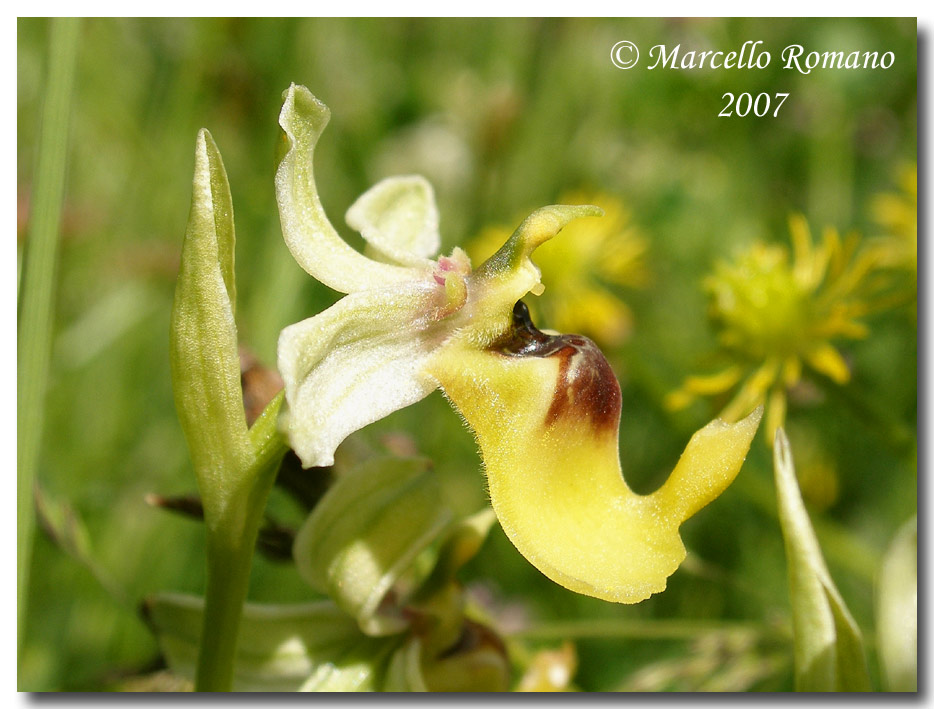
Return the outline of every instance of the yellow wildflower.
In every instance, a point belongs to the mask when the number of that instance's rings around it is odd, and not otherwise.
[[[549,286],[535,308],[537,315],[559,331],[582,333],[607,346],[619,345],[631,332],[633,321],[632,311],[608,286],[642,288],[649,282],[649,275],[645,262],[648,242],[632,222],[630,211],[617,199],[606,194],[570,193],[562,196],[561,202],[567,204],[594,204],[605,210],[602,219],[579,219],[565,227],[562,239],[549,242],[536,251],[536,262]],[[511,233],[510,227],[493,226],[485,229],[466,247],[473,262],[481,262],[492,256]]]
[[[859,239],[853,234],[842,240],[835,228],[824,229],[822,242],[815,245],[807,222],[801,214],[790,217],[792,252],[780,245],[755,244],[731,263],[719,263],[703,285],[711,297],[711,318],[719,328],[719,341],[734,362],[724,369],[711,375],[687,377],[681,388],[669,394],[665,403],[672,411],[689,406],[697,397],[723,394],[736,389],[735,394],[719,416],[731,421],[758,404],[767,405],[766,424],[770,443],[777,427],[784,424],[787,406],[787,391],[800,382],[804,366],[840,384],[848,383],[851,373],[841,353],[830,341],[840,338],[859,339],[869,332],[859,319],[869,311],[869,303],[862,297],[864,281],[876,262],[869,252],[855,253]]]

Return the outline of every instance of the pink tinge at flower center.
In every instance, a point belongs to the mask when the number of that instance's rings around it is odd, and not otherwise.
[[[459,254],[455,253],[450,256],[442,256],[438,259],[436,267],[433,273],[434,280],[440,285],[444,285],[449,275],[455,273],[464,276],[468,275],[471,269],[469,261],[463,253]]]
[[[467,299],[467,277],[471,272],[471,265],[469,259],[461,249],[455,248],[450,256],[441,256],[436,263],[432,272],[432,276],[436,284],[444,288],[444,304],[437,314],[438,319],[444,318],[460,309],[465,303]]]

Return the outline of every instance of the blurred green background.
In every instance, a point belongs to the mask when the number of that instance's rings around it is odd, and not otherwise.
[[[296,266],[281,239],[273,185],[281,93],[292,82],[305,84],[333,111],[316,155],[316,173],[323,203],[338,229],[356,245],[341,215],[372,183],[391,174],[422,173],[433,183],[440,203],[444,253],[495,225],[514,227],[523,214],[577,190],[599,191],[621,202],[648,243],[649,285],[613,290],[634,313],[630,337],[606,349],[625,395],[619,447],[628,482],[641,493],[662,482],[691,434],[717,412],[702,404],[672,415],[662,401],[717,348],[700,282],[716,261],[757,240],[787,245],[789,212],[805,213],[816,233],[826,224],[872,236],[880,231],[868,207],[875,194],[894,191],[900,166],[917,160],[917,26],[912,19],[575,20],[84,20],[81,26],[55,307],[53,351],[39,483],[50,504],[66,505],[89,550],[82,559],[37,533],[20,685],[34,690],[95,690],[158,666],[158,647],[136,610],[141,599],[159,590],[203,591],[203,535],[200,525],[147,506],[144,495],[194,493],[195,484],[173,404],[168,363],[168,323],[179,255],[188,212],[196,131],[209,127],[224,157],[232,188],[237,230],[238,323],[242,342],[272,367],[278,331],[337,299]],[[759,435],[739,479],[719,500],[682,528],[690,562],[670,579],[668,591],[636,606],[618,606],[575,595],[549,582],[520,556],[497,527],[465,579],[502,614],[535,629],[529,647],[555,647],[570,637],[580,658],[576,684],[586,690],[692,688],[719,671],[727,689],[790,689],[791,674],[785,558],[775,510],[770,451]],[[810,510],[832,574],[873,649],[873,589],[881,555],[896,529],[916,511],[917,328],[911,312],[890,310],[865,318],[871,336],[841,346],[854,374],[850,385],[789,408],[788,432],[815,447],[838,492]],[[483,504],[485,493],[474,441],[438,393],[358,434],[373,446],[385,432],[407,431],[435,465],[466,512]],[[18,20],[18,253],[25,241],[48,51],[48,21]],[[773,60],[765,70],[647,71],[649,47],[658,45],[736,50],[749,39],[762,39]],[[780,50],[793,42],[810,49],[893,51],[897,60],[890,70],[789,72],[781,69]],[[291,567],[256,557],[250,600],[294,602],[310,594]],[[779,117],[718,118],[726,92],[789,92]],[[748,623],[763,630],[751,639],[664,631],[680,622]],[[617,70],[609,60],[610,46],[625,38],[638,44],[643,60],[632,71]],[[297,522],[285,499],[270,503],[285,522]]]

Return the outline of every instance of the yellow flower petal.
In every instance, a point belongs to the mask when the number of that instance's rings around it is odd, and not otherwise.
[[[685,378],[684,388],[692,393],[700,395],[709,395],[721,393],[733,387],[739,380],[743,372],[742,368],[736,364],[719,372],[706,376],[694,375]]]
[[[806,260],[810,257],[812,244],[810,228],[806,219],[801,213],[794,213],[789,216],[789,229],[794,252],[794,256],[795,260]]]
[[[785,359],[782,377],[782,384],[787,387],[796,385],[799,381],[801,376],[802,364],[799,356],[791,356]]]
[[[837,349],[826,343],[819,343],[805,354],[806,361],[815,370],[827,376],[838,384],[846,384],[850,378],[850,371],[844,359]]]
[[[771,392],[768,401],[766,417],[766,429],[767,439],[770,445],[774,444],[775,435],[778,428],[784,426],[787,408],[787,398],[784,389],[778,388]]]
[[[691,405],[698,397],[683,388],[668,393],[663,400],[663,406],[670,411],[679,411]]]
[[[734,398],[720,413],[720,418],[731,422],[736,420],[754,407],[764,403],[766,394],[777,378],[779,362],[773,358],[769,358],[756,372],[748,378]]]

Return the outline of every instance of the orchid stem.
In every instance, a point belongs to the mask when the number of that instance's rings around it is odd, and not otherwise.
[[[208,526],[207,553],[207,581],[204,615],[195,684],[196,692],[232,691],[238,635],[243,605],[246,600],[255,545],[267,500],[287,445],[277,428],[276,422],[284,395],[280,392],[249,431],[255,454],[254,462],[238,479],[245,481],[231,495],[216,523]]]

